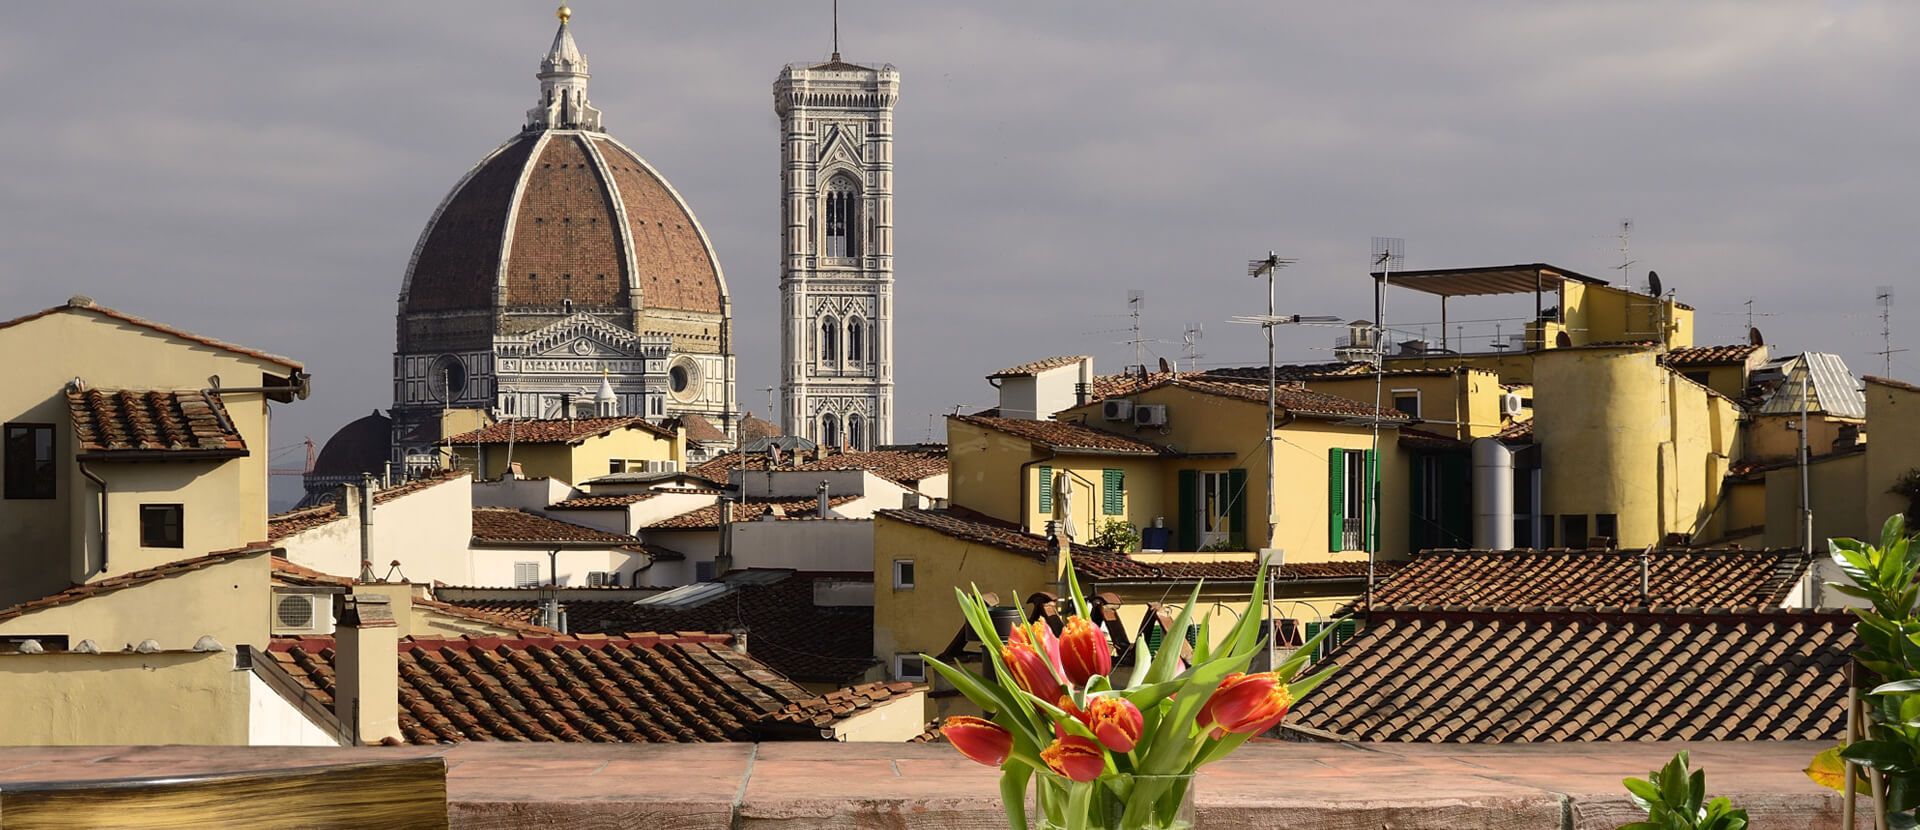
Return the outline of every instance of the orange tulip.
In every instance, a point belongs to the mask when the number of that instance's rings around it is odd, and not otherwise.
[[[1212,737],[1219,739],[1229,733],[1262,734],[1277,725],[1288,713],[1292,700],[1284,682],[1273,671],[1253,674],[1233,673],[1224,678],[1204,705],[1198,717],[1199,727],[1213,729]]]
[[[1106,635],[1084,618],[1076,616],[1069,618],[1060,639],[1060,665],[1066,679],[1076,686],[1084,686],[1091,677],[1107,675],[1112,669],[1112,651]]]
[[[1016,627],[1013,631],[1010,642],[1030,645],[1047,657],[1052,665],[1059,666],[1061,659],[1061,644],[1051,628],[1044,620],[1036,620],[1029,624]],[[1037,632],[1037,643],[1030,634],[1029,629]]]
[[[983,718],[968,716],[953,716],[946,719],[940,729],[941,733],[959,751],[969,759],[988,766],[998,767],[1009,757],[1013,743],[1012,734],[1006,729]]]
[[[1131,702],[1119,697],[1098,697],[1088,703],[1086,715],[1083,719],[1102,744],[1112,751],[1123,753],[1131,751],[1140,739],[1144,728],[1144,720],[1141,711]]]
[[[1032,646],[1025,643],[1009,643],[1002,648],[1001,657],[1009,673],[1020,687],[1042,700],[1057,700],[1062,694],[1062,685],[1045,659]]]
[[[1105,770],[1105,754],[1098,742],[1086,737],[1066,734],[1062,730],[1055,741],[1041,752],[1041,758],[1053,772],[1076,782],[1089,782],[1097,779]]]

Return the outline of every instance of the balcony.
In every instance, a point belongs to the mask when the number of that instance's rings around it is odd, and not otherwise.
[[[11,783],[96,780],[440,756],[447,762],[447,807],[453,828],[672,827],[681,830],[768,828],[784,830],[879,827],[920,830],[1005,827],[996,799],[997,774],[937,745],[798,743],[734,744],[532,744],[468,743],[444,747],[334,749],[267,747],[23,747],[0,749],[0,800]],[[1642,775],[1684,748],[1707,773],[1710,793],[1728,795],[1751,812],[1754,827],[1838,827],[1841,797],[1809,782],[1800,771],[1822,746],[1804,742],[1449,745],[1265,743],[1253,744],[1208,770],[1199,787],[1200,828],[1263,828],[1560,828],[1564,830],[1613,828],[1639,817],[1620,785],[1622,777]]]

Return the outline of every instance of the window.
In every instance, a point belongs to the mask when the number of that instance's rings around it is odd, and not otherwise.
[[[1684,377],[1697,383],[1703,386],[1710,386],[1711,374],[1709,371],[1694,371],[1684,373]]]
[[[183,548],[183,506],[179,504],[142,504],[140,509],[141,547]]]
[[[1618,545],[1618,519],[1617,514],[1597,514],[1595,518],[1595,536],[1606,538],[1608,547]]]
[[[1421,400],[1420,391],[1416,389],[1394,389],[1392,393],[1393,406],[1395,410],[1417,419],[1421,416]]]
[[[1335,622],[1307,622],[1305,634],[1309,641],[1324,629],[1331,627],[1332,631],[1315,648],[1314,662],[1323,659],[1345,642],[1353,638],[1357,632],[1357,622],[1353,617]]]
[[[1550,548],[1555,546],[1555,539],[1554,534],[1556,525],[1554,516],[1549,514],[1541,516],[1541,524],[1539,530],[1540,540],[1538,545],[1542,548]]]
[[[701,582],[707,582],[712,581],[716,578],[717,570],[717,566],[715,562],[711,560],[696,562],[696,581]]]
[[[838,320],[832,316],[827,316],[822,318],[820,329],[820,360],[824,363],[835,363],[839,361],[838,334]]]
[[[1103,473],[1102,510],[1103,514],[1109,516],[1123,516],[1125,512],[1125,496],[1124,471],[1116,469],[1104,469]]]
[[[539,587],[541,583],[539,562],[534,562],[523,561],[514,563],[513,568],[514,588],[526,588]]]
[[[835,415],[830,413],[821,415],[820,443],[821,448],[832,448],[841,446],[839,424]]]
[[[859,195],[857,185],[849,175],[835,175],[828,183],[825,204],[825,257],[859,257]]]
[[[1039,466],[1038,471],[1038,500],[1037,511],[1042,514],[1050,514],[1053,510],[1053,469],[1049,466]]]
[[[690,384],[690,375],[686,366],[682,364],[675,364],[669,371],[670,390],[676,393],[684,392]]]
[[[54,430],[51,424],[10,423],[5,425],[4,468],[4,483],[5,497],[9,499],[52,499],[57,497],[54,455]]]
[[[1366,550],[1377,540],[1377,523],[1373,521],[1373,474],[1376,463],[1373,451],[1336,449],[1329,450],[1329,551]]]
[[[926,670],[923,658],[917,655],[909,655],[901,654],[894,657],[894,673],[897,680],[922,682],[926,680]]]
[[[893,575],[894,589],[912,589],[915,584],[915,561],[910,559],[895,559],[893,563]]]
[[[1587,516],[1583,515],[1562,515],[1561,520],[1561,540],[1563,545],[1569,548],[1583,548],[1587,546],[1589,538]]]
[[[609,474],[618,474],[626,471],[626,461],[619,459],[609,459]]]
[[[858,317],[850,317],[847,322],[846,345],[847,361],[857,363],[865,360],[865,327],[863,321]]]
[[[854,413],[847,416],[846,424],[847,444],[852,450],[865,450],[865,422],[861,415]]]

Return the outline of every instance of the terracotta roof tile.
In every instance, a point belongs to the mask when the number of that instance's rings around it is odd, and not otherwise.
[[[756,521],[772,512],[778,517],[799,520],[814,518],[817,513],[818,499],[810,498],[768,500],[762,499],[732,503],[732,522]],[[685,530],[718,529],[721,509],[717,503],[651,523],[644,528],[656,530]],[[829,509],[842,506],[856,500],[855,496],[829,496]]]
[[[726,632],[746,628],[749,654],[786,677],[805,682],[843,683],[857,678],[877,662],[873,655],[873,620],[871,607],[815,605],[815,582],[839,580],[838,576],[794,575],[772,583],[742,584],[708,602],[692,607],[665,607],[635,604],[632,600],[571,600],[563,602],[569,630],[576,634],[595,633],[612,636],[641,632],[707,631]],[[529,591],[526,599],[461,600],[458,604],[486,613],[530,622],[540,615],[540,600]]]
[[[1528,444],[1533,443],[1534,430],[1532,420],[1516,421],[1501,429],[1492,436],[1504,443],[1513,444]]]
[[[1738,344],[1734,345],[1704,346],[1671,349],[1662,359],[1667,365],[1674,367],[1690,367],[1745,363],[1761,347],[1754,345]]]
[[[740,443],[744,444],[755,440],[778,437],[784,434],[780,426],[775,423],[748,413],[742,417],[738,430]]]
[[[657,489],[635,493],[604,495],[575,495],[548,506],[548,510],[591,509],[604,509],[624,507],[659,496],[663,493]]]
[[[1158,445],[1128,436],[1104,431],[1079,424],[1066,422],[1017,419],[969,415],[952,416],[960,422],[1013,435],[1057,451],[1109,454],[1160,455],[1167,451]]]
[[[1032,376],[1051,369],[1074,365],[1089,358],[1083,355],[1064,355],[1049,357],[999,370],[987,376],[989,378],[1000,378]]]
[[[1313,417],[1342,418],[1366,418],[1377,414],[1384,420],[1402,423],[1411,419],[1403,413],[1387,408],[1377,409],[1369,404],[1347,398],[1316,392],[1297,385],[1284,385],[1275,391],[1276,403],[1286,412]],[[1171,385],[1213,395],[1265,403],[1268,391],[1264,376],[1257,382],[1238,380],[1217,380],[1203,376],[1191,377],[1183,376],[1168,380],[1163,385]]]
[[[90,299],[75,297],[67,303],[0,323],[0,330],[32,321],[59,312],[69,310],[84,311],[204,345],[274,363],[290,369],[298,370],[303,368],[302,364],[287,358],[193,333],[93,303]]]
[[[1749,609],[1467,608],[1456,606],[1399,606],[1377,610],[1358,634],[1322,661],[1339,667],[1326,684],[1295,705],[1293,723],[1363,741],[1507,743],[1577,741],[1714,740],[1834,740],[1844,731],[1852,616],[1843,613]]]
[[[681,427],[685,429],[688,440],[705,443],[725,443],[729,440],[725,433],[707,419],[697,414],[688,413],[677,417],[674,421]]]
[[[622,428],[641,429],[666,438],[673,438],[675,433],[637,416],[627,417],[564,419],[524,419],[503,421],[445,439],[442,443],[449,445],[469,444],[544,443],[573,443],[589,437],[607,434]]]
[[[468,621],[496,627],[521,635],[532,636],[561,636],[562,632],[539,625],[515,615],[492,613],[488,611],[424,597],[415,596],[411,600],[412,605],[445,615]]]
[[[614,533],[558,520],[514,508],[490,507],[477,507],[472,509],[473,538],[476,543],[489,544],[541,544],[555,542],[603,543],[610,545],[637,545],[640,540],[630,535]]]
[[[1135,371],[1124,373],[1096,376],[1091,385],[1091,399],[1097,401],[1117,397],[1125,397],[1159,384],[1175,376],[1174,372],[1157,372],[1143,373]]]
[[[823,729],[831,728],[837,722],[870,710],[874,707],[926,688],[909,682],[873,682],[839,689],[818,697],[792,703],[769,718],[771,722]]]
[[[349,578],[329,574],[291,562],[281,555],[276,554],[271,561],[273,581],[277,584],[312,587],[316,586],[339,587],[351,586],[355,583]]]
[[[0,610],[0,620],[6,620],[26,614],[83,600],[240,559],[277,550],[263,541],[251,545],[176,561],[155,567],[115,575],[74,586],[60,592],[5,608]]]
[[[1875,384],[1911,392],[1920,392],[1920,385],[1889,378],[1869,375],[1862,379],[1867,383]]]
[[[821,456],[801,451],[798,464],[788,463],[779,468],[806,471],[864,470],[897,483],[908,484],[948,473],[951,468],[943,445],[936,448],[925,448],[832,453]],[[725,482],[734,469],[766,470],[770,461],[764,453],[729,452],[693,468],[693,474],[718,482]]]
[[[1418,554],[1393,577],[1375,587],[1376,601],[1383,605],[1414,605],[1440,603],[1479,605],[1622,606],[1657,605],[1717,607],[1754,605],[1777,607],[1786,600],[1809,566],[1809,558],[1797,550],[1681,549],[1655,551],[1645,557],[1650,595],[1640,596],[1642,553],[1638,551],[1554,549],[1501,551],[1435,550]]]
[[[247,448],[217,394],[192,391],[119,390],[90,389],[66,393],[79,455],[108,458],[133,454],[157,453],[162,454],[191,453],[197,456],[216,455],[234,457],[247,455]]]
[[[733,651],[726,636],[690,633],[625,637],[522,637],[404,638],[399,642],[400,728],[406,743],[423,744],[476,740],[589,742],[697,742],[754,740],[761,725],[793,704],[817,698],[756,661]],[[335,651],[332,638],[276,638],[268,652],[321,706],[332,707]]]

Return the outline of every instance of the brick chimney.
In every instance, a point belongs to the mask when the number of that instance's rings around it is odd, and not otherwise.
[[[392,611],[390,597],[378,594],[348,594],[343,597],[335,634],[335,713],[354,745],[379,744],[383,739],[400,737],[398,718],[398,629]]]

